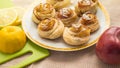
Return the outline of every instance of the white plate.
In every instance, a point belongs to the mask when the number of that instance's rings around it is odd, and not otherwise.
[[[49,40],[41,38],[38,33],[37,29],[37,25],[32,21],[32,17],[33,9],[35,6],[41,2],[44,3],[46,2],[44,0],[40,0],[40,2],[37,2],[31,7],[30,8],[25,14],[22,21],[22,26],[28,38],[35,43],[40,46],[44,48],[51,49],[49,50],[64,51],[72,51],[81,50],[89,47],[95,44],[102,33],[109,27],[110,23],[110,21],[109,16],[107,12],[104,8],[100,3],[99,1],[98,6],[99,6],[98,9],[97,14],[96,14],[99,20],[100,24],[100,29],[91,35],[89,42],[83,45],[79,46],[72,46],[65,44],[62,38],[61,38],[54,40]],[[74,1],[75,3],[78,1],[74,0],[71,0],[72,4]]]

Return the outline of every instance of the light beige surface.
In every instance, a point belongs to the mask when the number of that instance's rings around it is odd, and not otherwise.
[[[25,68],[120,68],[120,65],[110,65],[102,63],[97,57],[95,53],[95,46],[93,46],[89,48],[81,51],[71,52],[60,52],[50,51],[51,53],[51,55],[47,58],[41,61],[39,61],[30,65],[27,67]],[[120,26],[120,6],[119,8],[120,4],[120,0],[101,0],[104,6],[105,6],[109,13],[111,18],[111,23],[112,27],[113,25],[117,25]],[[23,56],[13,60],[2,65],[0,65],[0,68],[7,68],[7,66],[13,65],[20,62],[20,61],[25,60],[23,59],[31,54],[29,54],[24,56]],[[23,6],[26,7],[34,1],[36,0],[12,0],[15,4],[15,5],[19,6]]]

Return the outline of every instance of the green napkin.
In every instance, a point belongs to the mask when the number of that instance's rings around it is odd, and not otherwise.
[[[28,40],[24,48],[18,52],[17,52],[13,54],[8,54],[0,53],[0,64],[1,64],[15,58],[25,54],[29,52],[30,52],[33,54],[18,64],[13,66],[10,66],[10,68],[21,68],[26,66],[32,63],[42,59],[48,56],[49,56],[49,54],[48,50],[45,49],[33,43],[29,40]],[[0,8],[6,8],[14,6],[13,5],[13,3],[9,0],[0,0]]]

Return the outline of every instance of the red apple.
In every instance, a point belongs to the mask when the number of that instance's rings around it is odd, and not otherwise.
[[[110,64],[120,64],[120,27],[111,27],[105,31],[100,38],[96,46],[96,53],[99,58],[104,62]]]

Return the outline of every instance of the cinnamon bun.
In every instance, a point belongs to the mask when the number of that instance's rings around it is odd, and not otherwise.
[[[99,22],[97,18],[94,14],[88,12],[84,14],[83,15],[79,21],[79,23],[80,23],[87,28],[91,29],[91,33],[92,33],[99,29],[100,25],[99,26]]]
[[[70,3],[70,0],[47,0],[47,3],[49,3],[54,6],[55,9],[58,10],[67,6],[70,5],[71,1]]]
[[[38,30],[39,34],[42,38],[51,39],[55,39],[59,37],[63,34],[64,28],[64,23],[63,25],[62,21],[59,20],[54,18],[50,18],[46,19],[42,21],[41,22],[38,26]]]
[[[90,37],[90,29],[84,28],[86,27],[79,25],[81,24],[77,25],[79,24],[76,24],[71,27],[70,28],[66,27],[63,34],[63,38],[66,43],[70,45],[80,45],[84,44],[89,41]]]
[[[39,21],[46,19],[46,18],[55,17],[56,13],[54,7],[51,5],[47,3],[44,4],[40,3],[39,5],[35,7],[33,11],[33,15],[32,18],[34,22],[38,24],[39,23],[41,22]]]
[[[61,19],[61,20],[64,24],[65,26],[69,27],[73,24],[74,24],[77,18],[77,14],[75,13],[76,12],[69,8],[64,8],[60,10],[59,10],[57,14],[57,18]]]
[[[89,11],[95,14],[97,11],[97,6],[98,0],[79,0],[77,5],[75,6],[75,10],[78,16],[80,16],[84,13],[88,11]]]

